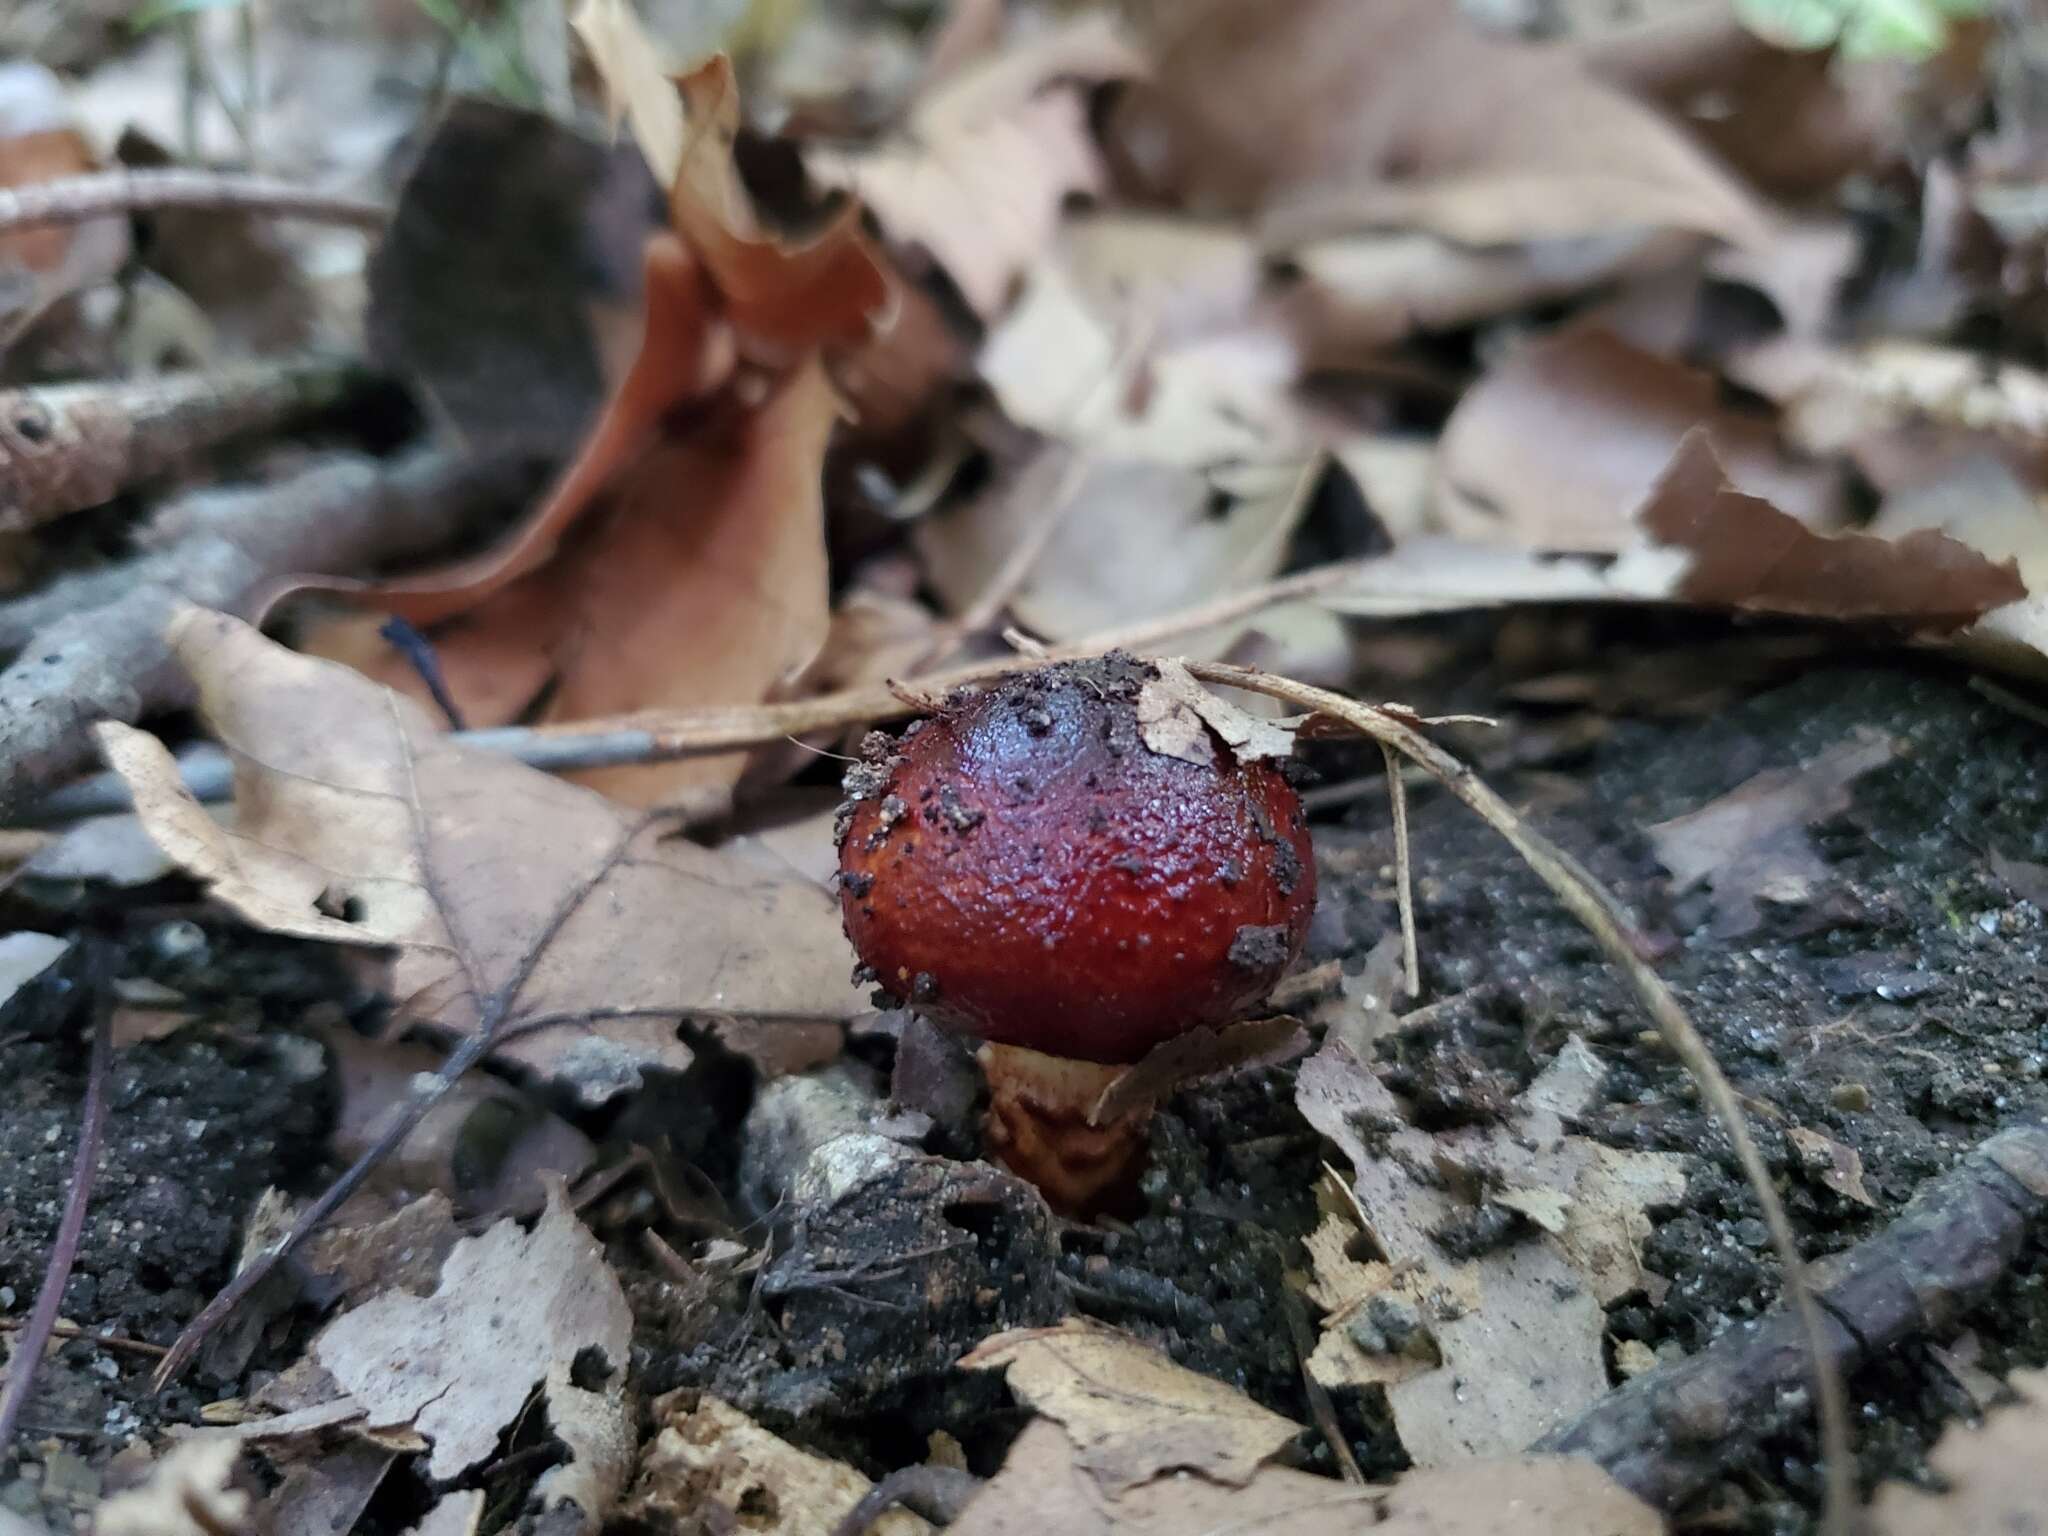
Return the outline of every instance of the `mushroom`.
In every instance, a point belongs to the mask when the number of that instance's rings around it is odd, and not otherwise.
[[[1131,1063],[1195,1027],[1227,1025],[1265,996],[1300,951],[1314,902],[1314,868],[1302,805],[1286,778],[1267,761],[1240,762],[1217,740],[1206,764],[1152,751],[1141,738],[1136,700],[1154,669],[1127,656],[1115,655],[1014,674],[983,692],[957,694],[898,739],[872,732],[848,777],[840,824],[840,890],[845,927],[867,978],[944,1029],[979,1037],[991,1095],[987,1139],[999,1156],[1065,1214],[1088,1217],[1120,1206],[1134,1190],[1151,1104],[1097,1119],[1103,1092]]]

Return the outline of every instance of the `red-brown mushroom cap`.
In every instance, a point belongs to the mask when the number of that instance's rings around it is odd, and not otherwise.
[[[851,772],[840,854],[842,908],[849,938],[881,986],[947,1027],[1066,1058],[1126,1063],[1192,1027],[1228,1023],[1261,999],[1300,951],[1314,902],[1314,867],[1305,819],[1296,792],[1270,763],[1238,763],[1219,741],[1209,766],[1154,752],[1140,739],[1134,701],[1152,669],[1123,656],[1018,673],[985,692],[958,697],[898,742],[872,738],[871,762]]]

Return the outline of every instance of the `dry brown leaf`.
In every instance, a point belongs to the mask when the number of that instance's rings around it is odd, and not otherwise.
[[[104,1500],[95,1512],[92,1525],[95,1536],[210,1536],[243,1528],[253,1504],[247,1492],[231,1487],[230,1480],[242,1447],[227,1438],[201,1435],[174,1444],[139,1486]]]
[[[1196,469],[1233,459],[1259,463],[1303,456],[1314,438],[1290,392],[1300,371],[1300,350],[1285,315],[1256,306],[1257,257],[1241,236],[1190,225],[1121,217],[1076,221],[1063,233],[1058,247],[1032,269],[1019,301],[992,331],[979,356],[980,373],[1012,421],[1106,459],[1132,459]],[[1131,281],[1150,264],[1150,276]]]
[[[1287,228],[1332,233],[1364,227],[1418,228],[1475,247],[1665,227],[1740,241],[1759,231],[1761,216],[1741,187],[1658,114],[1597,78],[1566,53],[1497,40],[1480,32],[1458,8],[1424,0],[1382,0],[1365,13],[1343,0],[1279,0],[1253,8],[1210,0],[1149,7],[1155,83],[1134,93],[1118,118],[1119,137],[1131,158],[1199,210],[1285,216]]]
[[[1152,751],[1207,766],[1215,761],[1211,732],[1240,761],[1290,758],[1295,750],[1295,722],[1275,720],[1250,714],[1199,683],[1176,658],[1160,658],[1154,665],[1155,676],[1141,687],[1134,706],[1141,738]]]
[[[872,210],[893,241],[922,247],[937,262],[979,316],[991,320],[1005,307],[1021,273],[1051,245],[1067,198],[1101,191],[1104,173],[1075,80],[1091,83],[1133,76],[1143,67],[1105,12],[1093,11],[1062,24],[1050,32],[954,72],[915,106],[901,131],[874,147],[852,150],[818,144],[804,151],[805,166],[819,182],[852,191]]]
[[[1256,1404],[1227,1385],[1181,1367],[1142,1341],[1105,1326],[1072,1319],[1053,1327],[1012,1331],[987,1339],[959,1362],[966,1369],[1004,1369],[1010,1390],[1040,1414],[1057,1422],[1075,1447],[1078,1465],[1112,1499],[1169,1471],[1192,1471],[1213,1482],[1242,1485],[1302,1427]]]
[[[1794,462],[1779,449],[1769,418],[1722,405],[1708,375],[1639,349],[1596,326],[1577,325],[1523,345],[1464,394],[1441,437],[1435,508],[1443,527],[1474,542],[1503,542],[1551,551],[1616,552],[1636,540],[1635,515],[1689,433],[1703,431],[1734,483],[1812,527],[1827,528],[1840,519],[1834,472]]]
[[[1300,1070],[1296,1096],[1306,1118],[1351,1159],[1357,1208],[1383,1263],[1343,1269],[1318,1281],[1349,1310],[1332,1317],[1311,1366],[1336,1383],[1381,1382],[1404,1445],[1418,1467],[1517,1452],[1606,1393],[1603,1305],[1641,1284],[1638,1250],[1650,1227],[1644,1207],[1675,1202],[1683,1192],[1682,1160],[1667,1154],[1621,1153],[1563,1132],[1564,1121],[1591,1104],[1605,1070],[1575,1037],[1519,1099],[1508,1124],[1429,1134],[1407,1124],[1392,1093],[1342,1045],[1327,1045]],[[1434,1234],[1478,1207],[1464,1190],[1520,1191],[1541,1197],[1559,1232],[1542,1231],[1465,1260],[1451,1258]],[[1385,1294],[1399,1309],[1375,1319],[1371,1301]],[[1362,1311],[1380,1337],[1347,1326]]]
[[[1866,1207],[1875,1208],[1878,1204],[1864,1185],[1862,1159],[1854,1149],[1818,1132],[1802,1127],[1790,1127],[1785,1132],[1786,1139],[1797,1154],[1803,1166],[1825,1186],[1848,1199]]]
[[[437,1481],[450,1480],[494,1452],[500,1436],[537,1388],[544,1388],[550,1426],[586,1470],[616,1498],[630,1464],[630,1405],[621,1383],[631,1339],[632,1314],[599,1245],[572,1213],[559,1181],[553,1181],[543,1217],[529,1234],[510,1218],[454,1245],[432,1296],[387,1292],[329,1323],[311,1344],[311,1356],[365,1416],[368,1427],[415,1429],[432,1443],[426,1471]],[[588,1391],[570,1383],[572,1362],[596,1352],[602,1388]],[[577,1499],[589,1530],[608,1513],[609,1502],[586,1504]]]
[[[432,633],[448,686],[468,725],[500,724],[522,715],[546,692],[549,721],[653,707],[760,701],[815,656],[828,627],[820,481],[824,451],[841,408],[820,361],[820,349],[864,342],[889,299],[889,278],[858,229],[853,208],[802,244],[764,234],[731,163],[739,106],[728,62],[718,56],[674,82],[688,109],[670,180],[673,233],[656,236],[646,247],[643,340],[633,365],[545,503],[500,547],[452,567],[371,588],[341,588]],[[640,805],[730,789],[746,759],[731,757],[589,772],[584,780]],[[636,126],[654,120],[646,62],[656,56],[622,6],[585,12],[601,66],[619,71]],[[360,623],[310,647],[347,655],[391,685],[426,696],[408,661],[387,645],[368,648]],[[650,155],[665,156],[664,125],[648,127]]]
[[[1894,1482],[1882,1486],[1871,1503],[1869,1520],[1877,1536],[2040,1536],[2048,1504],[2048,1459],[2041,1452],[2048,1439],[2048,1371],[2017,1370],[2006,1381],[2020,1401],[1992,1410],[1978,1426],[1954,1425],[1947,1429],[1929,1457],[1930,1466],[1947,1484],[1946,1492],[1936,1493]]]
[[[700,1522],[703,1529],[742,1529],[757,1536],[813,1536],[831,1530],[873,1485],[855,1468],[802,1450],[775,1436],[717,1397],[706,1394],[692,1411],[676,1413],[648,1445],[626,1504],[626,1514],[644,1513],[665,1526],[679,1518]],[[866,1528],[877,1536],[921,1536],[932,1528],[916,1516],[897,1509]]]
[[[1274,297],[1307,367],[1351,366],[1418,332],[1453,329],[1571,296],[1615,279],[1667,269],[1698,244],[1689,237],[1642,231],[1474,248],[1420,231],[1367,231],[1275,251],[1299,276]]]
[[[1828,873],[1808,834],[1808,827],[1848,809],[1852,782],[1893,759],[1899,745],[1885,734],[1863,726],[1846,739],[1800,767],[1764,772],[1689,813],[1645,828],[1660,862],[1671,872],[1675,889],[1681,891],[1711,880],[1715,913],[1712,931],[1719,938],[1735,938],[1753,931],[1762,920],[1759,900],[1798,905],[1810,901]]]
[[[596,1102],[636,1085],[641,1066],[686,1067],[692,1056],[676,1037],[679,1018],[717,1016],[828,1022],[858,1015],[866,1003],[845,979],[846,952],[833,899],[806,880],[775,877],[630,818],[604,798],[511,762],[454,745],[416,707],[343,668],[290,653],[229,617],[190,609],[174,623],[173,650],[198,685],[202,712],[239,763],[238,810],[231,828],[214,821],[180,786],[170,754],[143,732],[104,726],[102,745],[129,783],[151,837],[237,914],[267,930],[351,945],[392,947],[396,1029],[419,1021],[458,1034],[476,1030],[492,998],[511,1024],[545,1019],[565,1022],[508,1040],[497,1053]]]
[[[0,234],[0,347],[22,332],[51,305],[73,292],[114,277],[128,256],[130,242],[127,219],[112,216],[76,224],[23,229]],[[21,187],[86,173],[99,168],[90,147],[76,128],[63,84],[50,70],[25,58],[0,66],[0,188]]]
[[[952,1536],[1165,1536],[1286,1531],[1292,1536],[1354,1536],[1367,1529],[1390,1536],[1584,1536],[1661,1536],[1661,1519],[1591,1462],[1570,1458],[1527,1457],[1409,1473],[1391,1489],[1343,1483],[1283,1467],[1261,1466],[1245,1486],[1223,1486],[1197,1476],[1163,1477],[1113,1497],[1091,1479],[1074,1444],[1055,1424],[1035,1419],[1013,1444],[1001,1471],[948,1529]]]
[[[1934,633],[1948,633],[2028,594],[2013,561],[1994,562],[1945,534],[1921,529],[1891,541],[1864,534],[1819,535],[1764,500],[1731,486],[1706,434],[1690,432],[1636,516],[1637,525],[1656,542],[1690,556],[1671,593],[1686,602],[1751,611],[1833,618],[1889,620]]]
[[[1007,606],[1020,625],[1049,640],[1066,640],[1187,607],[1277,574],[1306,505],[1314,461],[1228,465],[1201,470],[1136,459],[1091,462],[1067,500],[1055,491],[1066,470],[1063,454],[1044,454],[982,496],[922,520],[915,533],[936,590],[955,613],[969,610],[1045,517],[1060,519]],[[1246,629],[1242,622],[1178,641],[1188,655],[1220,656]]]

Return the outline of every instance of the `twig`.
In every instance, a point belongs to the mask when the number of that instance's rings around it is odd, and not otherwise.
[[[1966,1309],[1982,1300],[2024,1252],[2030,1227],[2048,1219],[2048,1124],[2035,1120],[1989,1138],[1948,1171],[1924,1183],[1904,1210],[1886,1228],[1826,1262],[1818,1300],[1830,1316],[1825,1338],[1831,1366],[1841,1372],[1885,1355],[1912,1335],[1953,1333]],[[1589,1457],[1644,1500],[1668,1512],[1685,1503],[1716,1480],[1740,1451],[1777,1432],[1799,1403],[1795,1391],[1804,1372],[1801,1319],[1781,1306],[1758,1321],[1730,1330],[1695,1356],[1650,1371],[1601,1398],[1578,1419],[1546,1436],[1533,1450]]]
[[[1365,563],[1348,561],[1319,566],[1169,615],[1052,648],[1042,655],[1008,658],[921,675],[908,698],[901,684],[873,685],[783,704],[745,705],[690,711],[652,711],[532,728],[509,728],[463,733],[459,738],[466,746],[507,755],[548,772],[648,763],[781,742],[786,738],[911,717],[929,708],[928,698],[1011,672],[1119,648],[1143,648],[1345,585]],[[10,824],[37,827],[126,810],[133,802],[119,776],[101,773],[14,809]],[[185,786],[198,799],[209,804],[227,799],[232,790],[232,767],[215,748],[190,752],[180,763]],[[13,605],[0,605],[0,646],[24,643],[25,616],[50,622],[86,606],[55,590]],[[7,807],[8,757],[4,714],[0,714],[0,811]],[[272,566],[274,574],[296,569],[341,569],[339,562],[323,566],[304,561]],[[181,586],[182,593],[203,606],[232,606]],[[7,699],[6,677],[0,675],[0,705]],[[132,714],[91,716],[134,720]]]
[[[312,189],[274,178],[184,168],[92,174],[0,190],[0,233],[31,227],[78,223],[106,216],[163,209],[217,209],[291,217],[376,231],[389,222],[391,209],[378,201]]]
[[[164,473],[205,448],[335,406],[364,384],[370,375],[356,363],[300,359],[289,363],[266,362],[131,381],[96,381],[0,391],[0,532],[23,532],[58,516],[107,502],[128,486]]]
[[[0,1458],[8,1454],[38,1366],[57,1326],[62,1295],[77,1256],[102,1141],[106,1107],[105,1089],[111,1051],[112,992],[102,964],[93,999],[90,1056],[76,1153],[68,1192],[48,1264],[31,1315],[17,1342],[0,1407]]]
[[[474,1032],[464,1037],[432,1080],[417,1088],[380,1136],[297,1217],[289,1231],[252,1257],[181,1332],[154,1373],[152,1384],[158,1392],[175,1380],[207,1337],[272,1270],[312,1235],[404,1140],[470,1069],[501,1045],[528,1032],[512,1019],[512,1011],[530,978],[566,923],[625,856],[651,818],[640,818],[627,826],[607,856],[563,898],[510,977],[492,993],[482,1009]],[[457,956],[474,983],[477,968],[460,947]],[[433,870],[427,870],[427,884],[433,887]]]
[[[1302,1301],[1291,1289],[1283,1287],[1280,1298],[1296,1351],[1304,1389],[1316,1424],[1337,1462],[1340,1473],[1346,1482],[1363,1485],[1367,1481],[1338,1419],[1328,1392],[1312,1371],[1309,1361],[1315,1350],[1315,1340],[1306,1318]]]
[[[28,793],[75,769],[91,757],[90,726],[102,720],[134,721],[148,710],[178,707],[190,698],[190,684],[165,647],[164,625],[180,600],[230,612],[245,612],[257,592],[279,575],[306,571],[351,572],[379,560],[420,554],[444,542],[511,485],[511,466],[468,462],[434,449],[418,449],[387,462],[354,455],[335,457],[275,486],[200,493],[169,506],[157,522],[185,530],[169,548],[113,573],[90,573],[0,608],[0,644],[22,647],[14,664],[0,673],[0,819]]]
[[[1406,794],[1400,763],[1392,746],[1381,741],[1395,837],[1397,901],[1402,936],[1404,977],[1407,994],[1413,1000],[1420,992],[1419,960],[1413,897],[1411,856]]]
[[[1647,942],[1629,925],[1615,901],[1578,862],[1526,823],[1468,767],[1397,716],[1325,690],[1253,669],[1221,663],[1187,662],[1188,670],[1200,680],[1254,691],[1345,723],[1416,762],[1502,835],[1604,949],[1655,1022],[1668,1048],[1688,1071],[1730,1139],[1738,1161],[1757,1197],[1784,1273],[1785,1288],[1804,1332],[1816,1390],[1826,1496],[1821,1527],[1826,1536],[1848,1536],[1855,1505],[1847,1404],[1840,1378],[1832,1367],[1825,1323],[1790,1223],[1734,1093],[1707,1046],[1666,985],[1642,957]]]
[[[830,1536],[867,1536],[876,1521],[899,1504],[940,1527],[952,1524],[966,1508],[968,1502],[984,1485],[984,1480],[964,1469],[928,1464],[922,1464],[894,1470],[874,1485],[832,1529]]]
[[[60,1319],[54,1326],[53,1335],[62,1339],[87,1341],[111,1351],[133,1353],[159,1358],[167,1353],[166,1347],[121,1335],[102,1334]],[[0,1319],[0,1331],[13,1332],[22,1330],[27,1324],[21,1319]]]

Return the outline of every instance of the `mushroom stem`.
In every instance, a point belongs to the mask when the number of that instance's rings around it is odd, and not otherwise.
[[[984,1044],[979,1054],[992,1096],[985,1126],[990,1147],[1006,1166],[1041,1189],[1049,1205],[1061,1215],[1083,1220],[1132,1208],[1153,1105],[1150,1099],[1096,1124],[1090,1114],[1110,1084],[1130,1068],[1057,1057],[1016,1045]]]

